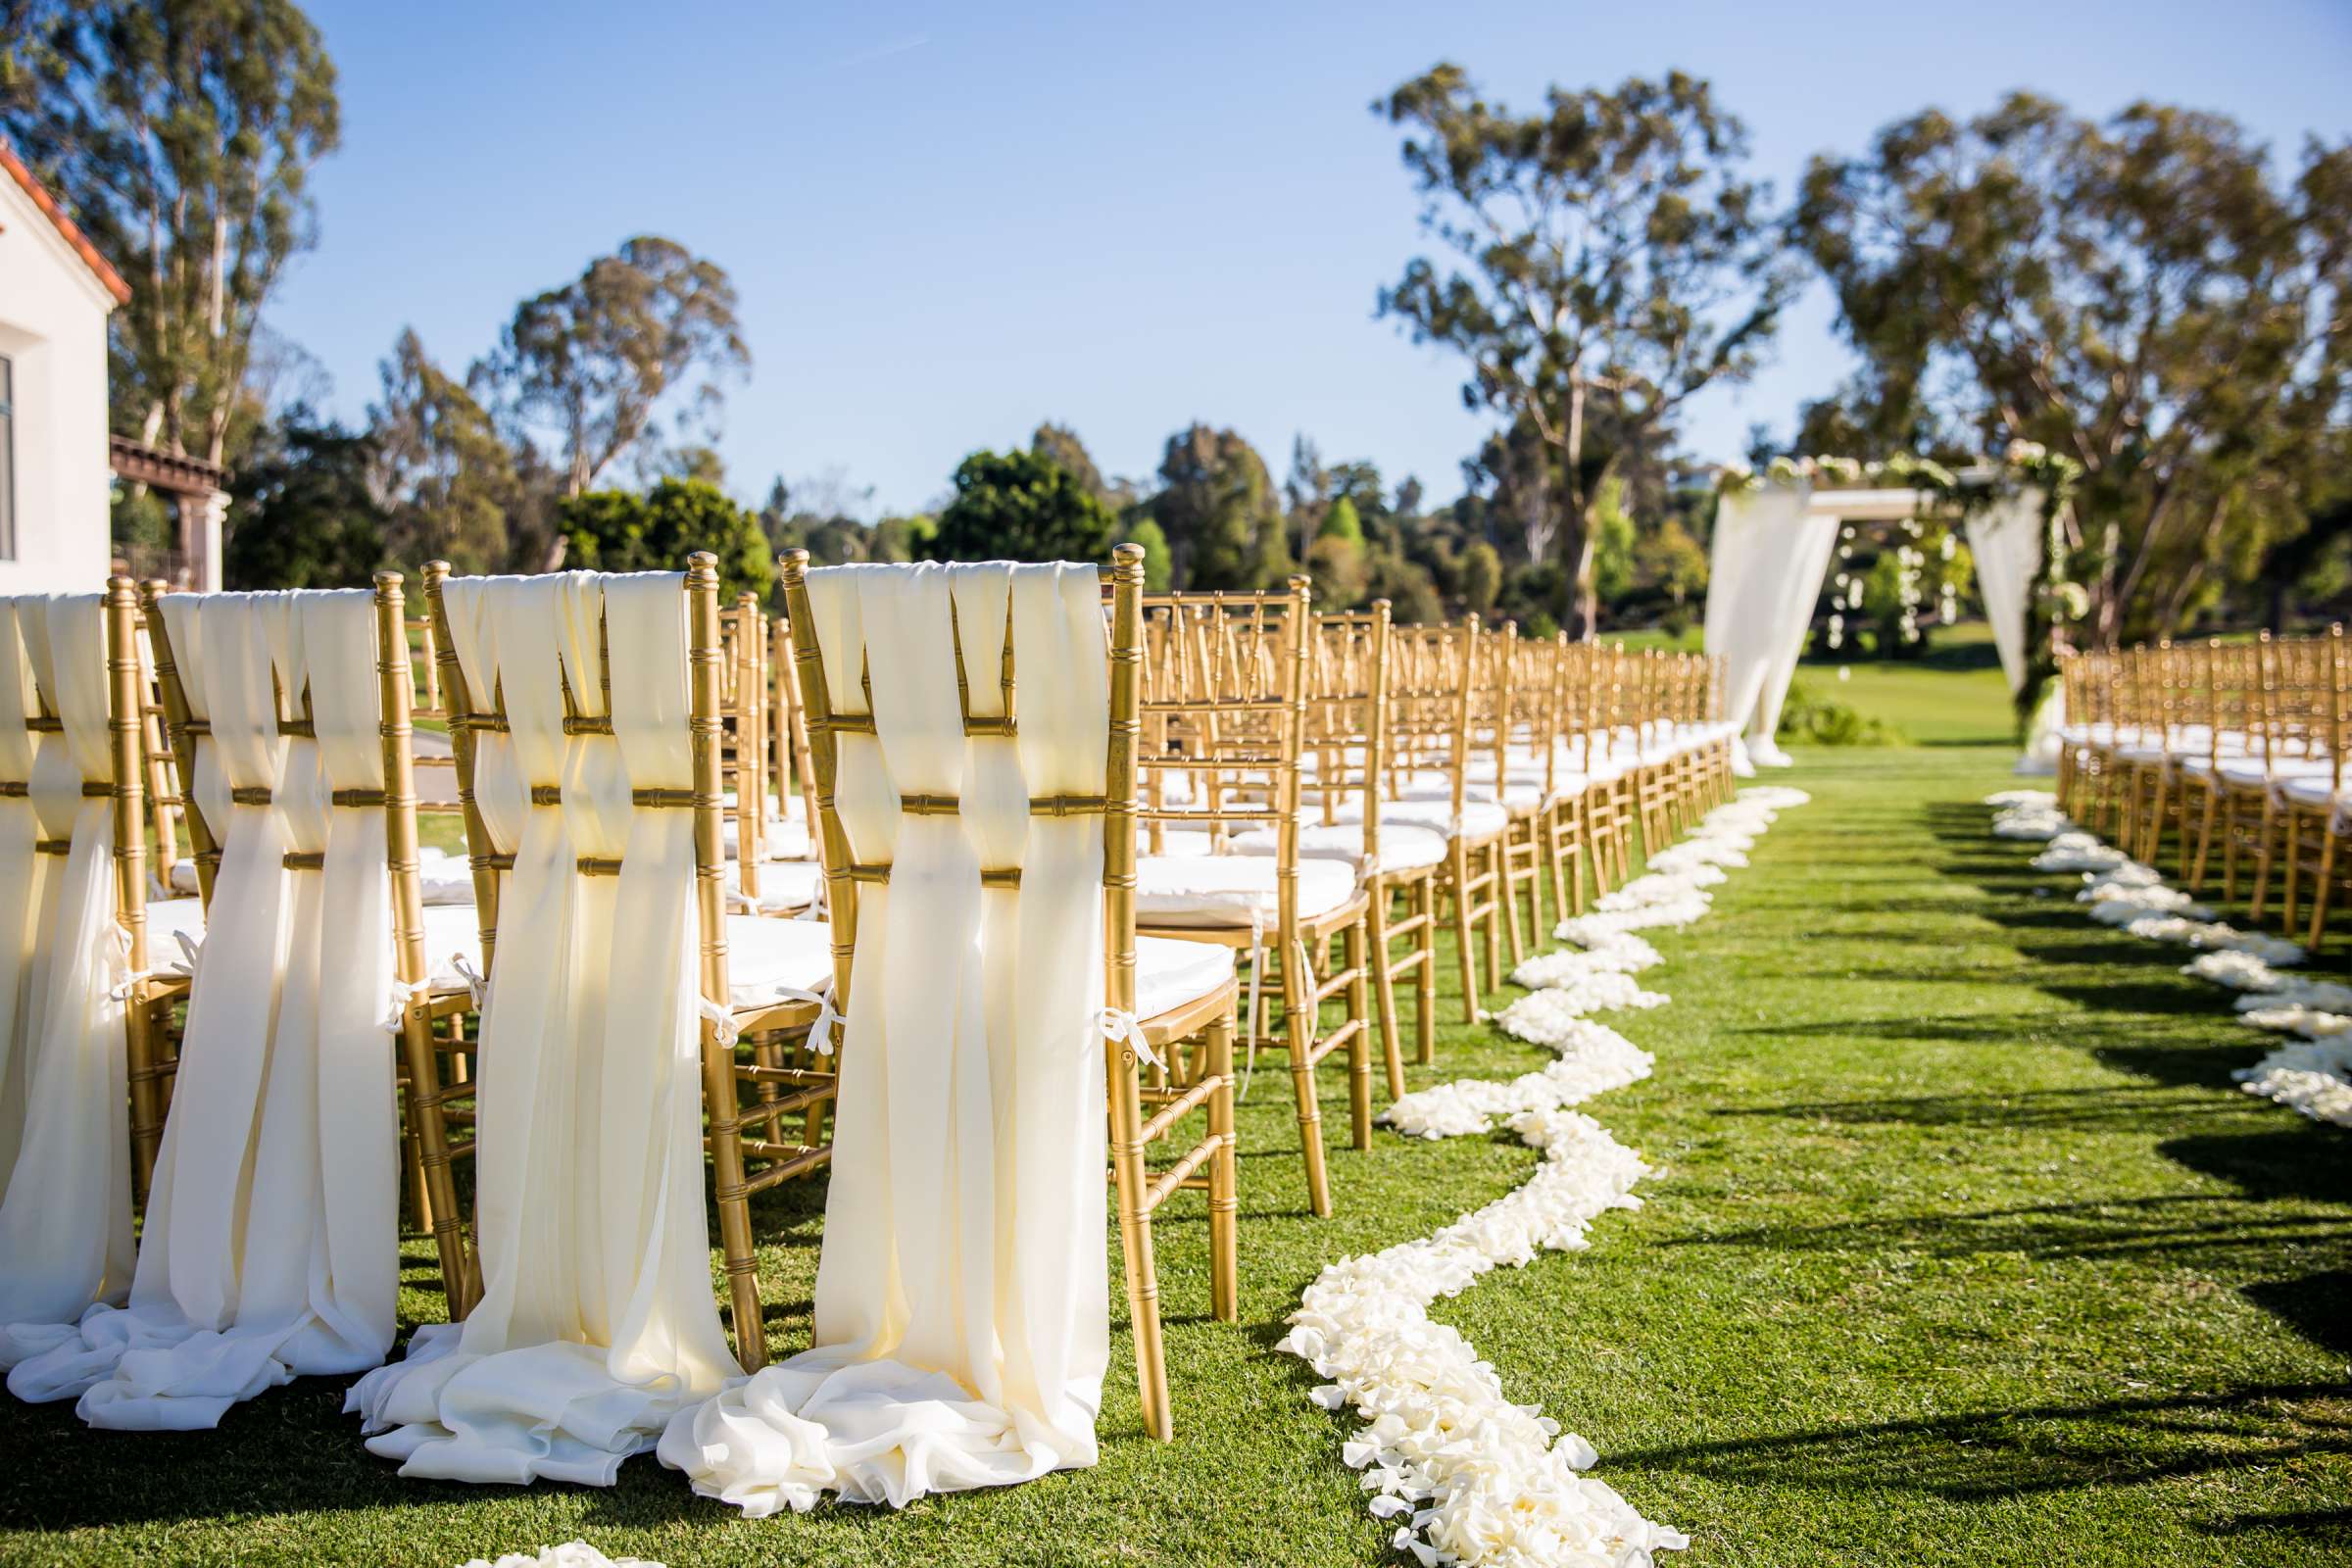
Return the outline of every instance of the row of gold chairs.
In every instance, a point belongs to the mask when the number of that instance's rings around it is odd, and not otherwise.
[[[2057,784],[2062,809],[2146,864],[2172,864],[2191,894],[2218,893],[2258,924],[2276,919],[2283,933],[2318,947],[2352,870],[2340,847],[2352,808],[2346,789],[2344,760],[2352,715],[2352,671],[2340,624],[2320,636],[2155,645],[2066,657],[2060,674],[2066,714]]]
[[[1122,551],[1104,585],[1112,662],[1111,763],[1102,788],[1111,999],[1165,1067],[1140,1063],[1133,1042],[1110,1042],[1110,1161],[1148,1425],[1164,1438],[1174,1425],[1158,1330],[1151,1217],[1177,1191],[1203,1191],[1210,1217],[1212,1312],[1235,1316],[1239,1271],[1235,1102],[1244,1051],[1282,1050],[1291,1069],[1311,1208],[1332,1211],[1315,1073],[1328,1060],[1347,1061],[1352,1143],[1369,1147],[1375,1076],[1403,1093],[1401,991],[1411,997],[1415,1059],[1434,1063],[1439,929],[1455,931],[1466,1016],[1499,981],[1545,926],[1630,874],[1637,841],[1651,850],[1730,790],[1728,730],[1714,718],[1715,672],[1706,661],[1519,637],[1511,626],[1395,627],[1386,610],[1316,615],[1303,579],[1264,595],[1145,595],[1133,552]],[[703,992],[727,1017],[703,1026],[707,1129],[736,1348],[747,1368],[764,1362],[749,1200],[830,1159],[826,1118],[838,1081],[809,1037],[821,1017],[846,1006],[860,882],[887,880],[888,867],[854,864],[832,802],[839,737],[873,720],[831,710],[817,651],[793,637],[807,621],[805,557],[785,560],[786,617],[768,618],[748,599],[722,607],[708,557],[687,571],[695,788],[645,808],[693,811]],[[505,693],[453,622],[449,568],[432,564],[416,615],[398,574],[375,582],[385,812],[402,1006],[398,1045],[410,1210],[436,1242],[452,1316],[463,1316],[481,1290],[455,1171],[474,1149],[475,1008],[496,968],[497,912],[515,850],[476,798],[476,747],[509,725]],[[115,712],[113,796],[120,908],[138,981],[129,1023],[130,1144],[143,1184],[169,1108],[184,977],[149,972],[157,933],[198,934],[221,849],[196,799],[208,719],[174,661],[163,592],[116,580],[107,597]],[[966,693],[971,734],[1012,721],[1018,676],[1008,663]],[[824,919],[789,919],[761,883],[801,868]],[[567,691],[565,734],[610,734],[609,704]],[[445,852],[437,882],[425,826],[438,816],[465,847],[463,874]],[[150,899],[149,860],[190,877],[194,898]],[[281,693],[280,734],[306,733],[308,693]],[[772,858],[779,839],[806,846],[805,859]]]

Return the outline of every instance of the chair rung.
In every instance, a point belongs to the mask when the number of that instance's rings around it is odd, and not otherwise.
[[[1222,1137],[1210,1137],[1196,1146],[1150,1182],[1141,1203],[1144,1212],[1149,1213],[1154,1210],[1222,1147]]]
[[[1198,1083],[1170,1100],[1142,1124],[1141,1139],[1147,1144],[1157,1140],[1181,1118],[1204,1104],[1228,1081],[1220,1075],[1211,1074],[1205,1076]]]
[[[791,1156],[747,1176],[739,1190],[744,1197],[778,1186],[830,1161],[833,1152],[831,1145],[810,1149],[801,1149],[797,1146],[762,1145],[759,1148],[784,1148],[798,1151]],[[746,1144],[744,1148],[746,1158],[754,1157],[754,1145]]]
[[[1314,990],[1312,998],[1314,1004],[1319,1005],[1360,979],[1368,978],[1369,970],[1362,965],[1336,972]]]
[[[1307,1051],[1307,1065],[1311,1067],[1318,1064],[1335,1051],[1353,1040],[1364,1028],[1363,1019],[1349,1018],[1337,1026],[1327,1035],[1317,1040]]]

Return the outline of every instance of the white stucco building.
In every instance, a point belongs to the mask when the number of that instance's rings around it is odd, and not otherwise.
[[[130,293],[128,285],[89,243],[6,143],[0,143],[0,593],[95,590],[103,586],[111,565],[108,354],[108,317]]]

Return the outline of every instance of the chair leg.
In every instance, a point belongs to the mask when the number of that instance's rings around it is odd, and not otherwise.
[[[1569,807],[1569,802],[1548,802],[1541,813],[1542,841],[1541,855],[1547,870],[1554,909],[1560,918],[1567,918],[1569,907],[1566,869],[1562,859],[1563,817]],[[1539,921],[1538,931],[1539,943],[1546,935]]]
[[[433,1230],[433,1208],[430,1191],[425,1182],[420,1144],[412,1119],[404,1115],[402,1119],[401,1140],[403,1167],[411,1228],[419,1234],[431,1234]]]
[[[1420,956],[1415,968],[1416,1002],[1416,1062],[1423,1066],[1435,1066],[1435,1032],[1438,1005],[1436,937],[1438,922],[1437,877],[1434,871],[1421,875],[1414,888],[1414,909],[1420,920],[1414,935]]]
[[[1453,918],[1457,941],[1457,964],[1461,986],[1464,1022],[1475,1023],[1478,1018],[1480,993],[1476,973],[1472,913],[1474,895],[1470,887],[1470,852],[1458,835],[1452,843],[1450,864]]]
[[[404,1014],[400,1034],[408,1089],[407,1119],[416,1141],[422,1180],[430,1200],[432,1231],[442,1274],[446,1306],[452,1323],[464,1319],[478,1298],[480,1281],[468,1258],[450,1163],[438,1059],[428,1018],[412,1008]]]
[[[1367,917],[1369,929],[1369,960],[1377,993],[1379,1033],[1391,1101],[1401,1098],[1405,1092],[1399,1022],[1396,1013],[1389,924],[1393,890],[1384,879],[1375,875],[1370,885]]]
[[[125,1056],[129,1105],[128,1127],[134,1195],[143,1205],[151,1192],[154,1166],[159,1155],[164,1113],[156,1043],[160,1028],[155,1005],[146,994],[146,982],[134,982],[129,1005],[125,1008]]]
[[[2257,922],[2263,918],[2270,889],[2270,879],[2275,859],[2274,805],[2266,793],[2260,822],[2255,885],[2249,907],[2249,917]]]
[[[1502,956],[1502,932],[1509,902],[1506,833],[1490,842],[1486,852],[1490,877],[1486,920],[1486,992],[1499,991],[1503,982]],[[1509,923],[1516,934],[1515,916]],[[1483,1004],[1483,992],[1478,1001]]]
[[[1209,1025],[1203,1033],[1207,1071],[1217,1077],[1221,1086],[1212,1094],[1207,1106],[1209,1133],[1221,1142],[1210,1161],[1209,1198],[1212,1315],[1220,1321],[1238,1322],[1238,1142],[1235,1125],[1234,1020],[1231,1013]]]
[[[1118,1042],[1109,1046],[1110,1141],[1112,1169],[1142,1408],[1149,1435],[1163,1442],[1173,1438],[1172,1407],[1166,1372],[1143,1145],[1140,1085],[1132,1047]]]
[[[1285,1017],[1284,1044],[1288,1052],[1311,1210],[1316,1217],[1329,1217],[1332,1207],[1313,1061],[1317,1031],[1316,1009],[1311,1000],[1314,978],[1300,969],[1295,951],[1280,957]]]
[[[1525,944],[1517,899],[1518,880],[1513,827],[1506,826],[1504,833],[1495,841],[1493,852],[1496,880],[1494,896],[1501,905],[1513,968],[1525,959]]]
[[[2224,799],[2222,831],[2224,863],[2224,888],[2226,901],[2234,904],[2238,896],[2238,870],[2239,851],[2236,796],[2232,792]]]
[[[1370,1150],[1372,1141],[1372,1042],[1374,1025],[1370,1012],[1368,916],[1344,929],[1342,961],[1350,978],[1346,992],[1350,1033],[1348,1040],[1352,1145],[1358,1152]]]
[[[2301,814],[2290,806],[2284,812],[2284,841],[2285,845],[2281,906],[2281,930],[2290,935],[2295,930],[2298,902],[2300,862]]]
[[[724,1270],[728,1287],[737,1358],[747,1372],[756,1371],[766,1364],[764,1323],[759,1296],[741,1145],[741,1107],[737,1090],[734,1047],[719,1043],[712,1025],[706,1020],[701,1027],[706,1109],[714,1185],[716,1189]]]
[[[2201,893],[2204,886],[2218,793],[2213,787],[2201,787],[2202,802],[2198,811],[2198,824],[2192,856],[2186,823],[2185,801],[2181,843],[2182,874],[2192,894]]]

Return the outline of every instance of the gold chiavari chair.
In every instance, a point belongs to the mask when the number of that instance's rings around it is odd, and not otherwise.
[[[1543,791],[1540,757],[1531,750],[1533,732],[1540,727],[1541,680],[1523,656],[1515,622],[1506,622],[1486,639],[1489,671],[1479,688],[1483,699],[1474,706],[1472,777],[1479,781],[1479,793],[1503,808],[1506,824],[1499,854],[1501,882],[1498,890],[1512,968],[1525,960],[1530,931],[1539,942],[1544,929],[1541,906]],[[1527,922],[1522,926],[1520,899],[1526,897]]]
[[[757,1371],[767,1359],[749,1210],[753,1196],[820,1167],[831,1157],[830,1145],[790,1137],[787,1122],[798,1115],[812,1134],[838,1087],[831,1069],[765,1065],[740,1048],[741,1040],[770,1032],[805,1036],[828,1014],[829,930],[822,924],[726,914],[722,747],[724,648],[714,557],[696,552],[680,584],[687,600],[687,691],[693,784],[690,789],[635,792],[634,808],[692,810],[701,996],[710,1004],[700,1024],[707,1146],[711,1160],[734,1346],[744,1368]],[[475,735],[505,731],[509,721],[503,690],[475,691],[464,668],[446,602],[450,565],[438,561],[425,566],[426,585],[475,890],[481,976],[495,984],[498,910],[514,851],[496,842],[475,796]],[[471,1081],[443,1081],[437,1052],[407,1051],[412,1113],[423,1129],[436,1225],[458,1212],[448,1166],[429,1164],[434,1131],[446,1142],[452,1102],[471,1096]],[[598,650],[605,690],[592,712],[568,691],[564,733],[573,737],[609,737],[611,647]],[[442,1253],[454,1319],[470,1308],[479,1292],[474,1268],[453,1269],[446,1245]],[[586,858],[574,865],[581,876],[616,876],[620,861]],[[531,786],[533,807],[563,805],[560,782]],[[447,1147],[451,1159],[470,1152],[470,1143]]]
[[[1473,614],[1457,625],[1414,628],[1401,668],[1410,698],[1395,705],[1413,719],[1398,735],[1405,750],[1393,804],[1383,809],[1389,821],[1441,831],[1448,840],[1448,857],[1439,875],[1439,891],[1451,915],[1465,1022],[1478,1021],[1482,994],[1501,987],[1505,920],[1510,921],[1515,954],[1522,946],[1510,906],[1506,860],[1512,821],[1496,784],[1473,780],[1474,758],[1483,755],[1482,774],[1493,770],[1495,694],[1489,684],[1496,639]],[[1485,987],[1480,984],[1479,951],[1483,934]]]
[[[2283,853],[2282,924],[2289,936],[2297,936],[2299,890],[2306,878],[2310,888],[2310,919],[2300,938],[2308,947],[2319,948],[2325,936],[2327,916],[2341,873],[2338,860],[2338,835],[2345,807],[2343,758],[2347,735],[2346,674],[2342,625],[2337,622],[2325,637],[2307,641],[2302,650],[2316,708],[2311,747],[2303,760],[2305,766],[2282,780]]]
[[[1356,868],[1368,896],[1368,947],[1389,1089],[1393,1099],[1405,1093],[1396,994],[1400,982],[1414,987],[1417,1050],[1434,1055],[1436,880],[1447,853],[1443,835],[1402,822],[1385,823],[1382,793],[1389,776],[1389,652],[1393,631],[1389,601],[1379,600],[1364,612],[1316,614],[1312,620],[1306,745],[1301,766],[1313,782],[1305,794],[1298,842],[1302,858],[1338,860]],[[1238,853],[1276,855],[1280,832],[1260,827],[1232,840]]]
[[[2196,668],[2192,685],[2202,704],[2198,744],[2183,746],[2175,780],[2180,875],[2193,894],[2204,891],[2211,844],[2224,795],[2221,772],[2224,761],[2243,756],[2248,734],[2248,688],[2241,672],[2241,651],[2212,639],[2204,647],[2188,651]],[[2074,747],[2061,750],[2062,772]]]
[[[380,806],[385,812],[397,979],[402,989],[399,1086],[405,1107],[411,1103],[410,1082],[419,1052],[463,1052],[463,1019],[471,1006],[470,987],[463,968],[450,961],[471,945],[471,911],[461,907],[426,907],[420,873],[416,766],[412,744],[413,684],[401,574],[378,572],[373,592],[378,680],[376,722],[383,739],[383,789],[336,791],[336,805]],[[210,721],[186,685],[182,662],[174,655],[164,606],[171,589],[160,580],[145,584],[144,602],[163,712],[196,858],[201,905],[209,909],[221,853],[218,833],[195,797],[200,752],[211,734]],[[465,1309],[466,1269],[454,1206],[434,1207],[433,1169],[446,1176],[449,1151],[441,1119],[421,1119],[412,1111],[405,1116],[402,1143],[405,1184],[414,1225],[436,1238],[454,1313]],[[280,693],[279,735],[299,739],[314,733],[316,715],[308,690]],[[317,870],[324,863],[317,852],[288,852],[283,858],[286,870]],[[168,1088],[178,1064],[173,1056],[159,1055],[155,1069]],[[149,1139],[142,1166],[152,1163],[156,1141]]]
[[[1605,891],[1631,877],[1638,798],[1633,776],[1639,764],[1638,741],[1626,729],[1625,652],[1621,646],[1590,645],[1592,674],[1589,688],[1585,743],[1589,773],[1587,818],[1597,891]]]
[[[1176,1191],[1201,1190],[1208,1196],[1212,1315],[1228,1322],[1238,1317],[1238,1177],[1232,1054],[1238,991],[1232,950],[1137,935],[1137,754],[1144,688],[1143,551],[1121,545],[1106,582],[1110,670],[1106,767],[1101,796],[1033,798],[1031,814],[1102,814],[1104,835],[1105,990],[1109,1012],[1123,1024],[1106,1039],[1108,1146],[1142,1399],[1148,1430],[1163,1442],[1173,1437],[1173,1417],[1159,1315],[1152,1215]],[[860,885],[889,883],[891,864],[858,858],[836,805],[842,737],[875,734],[873,713],[835,710],[818,641],[811,634],[794,646],[795,682],[804,711],[814,777],[812,799],[835,913],[835,996],[846,1008],[858,929]],[[962,682],[964,733],[1010,745],[1016,733],[1019,682],[1008,623],[996,683]],[[796,626],[810,627],[807,552],[794,550],[781,559],[788,612]],[[1151,1169],[1147,1150],[1165,1142],[1197,1111],[1206,1129],[1162,1169]],[[944,815],[960,810],[954,798],[918,797],[903,801],[901,808]],[[1019,867],[982,869],[983,888],[1018,889]],[[1141,1054],[1145,1051],[1182,1068],[1144,1077]],[[961,630],[952,626],[959,671],[963,666]]]
[[[2260,922],[2270,905],[2273,873],[2291,858],[2287,834],[2289,790],[2297,784],[2331,777],[2331,765],[2324,754],[2328,743],[2326,709],[2330,683],[2324,674],[2323,642],[2300,639],[2273,639],[2269,645],[2266,714],[2264,808],[2257,820],[2255,886],[2248,907],[2249,917]],[[2284,907],[2286,927],[2293,927],[2293,909]]]
[[[1243,1021],[1252,1052],[1260,1042],[1288,1053],[1311,1208],[1318,1217],[1332,1212],[1315,1069],[1337,1052],[1347,1051],[1353,1147],[1368,1150],[1371,1138],[1369,894],[1351,865],[1299,855],[1300,759],[1305,734],[1312,640],[1307,579],[1296,576],[1282,592],[1147,596],[1142,820],[1148,852],[1138,863],[1138,921],[1146,935],[1220,946],[1252,955],[1251,1003]],[[1270,829],[1277,837],[1273,856],[1229,853],[1234,827]],[[1264,981],[1280,979],[1282,1029],[1267,1031],[1255,1003]],[[1320,1022],[1324,1005],[1341,998],[1346,1017],[1326,1031]],[[1189,829],[1183,855],[1171,826]],[[1336,967],[1329,958],[1335,938],[1343,952]]]
[[[1508,822],[1497,807],[1471,802],[1456,815],[1453,765],[1466,719],[1460,628],[1440,625],[1391,627],[1387,664],[1384,753],[1387,798],[1381,806],[1384,836],[1393,845],[1400,831],[1431,835],[1443,843],[1443,857],[1426,881],[1412,882],[1409,912],[1388,926],[1390,939],[1412,937],[1412,948],[1393,960],[1392,986],[1409,970],[1415,981],[1417,1026],[1415,1059],[1421,1065],[1435,1064],[1437,943],[1442,898],[1449,903],[1463,967],[1466,1018],[1474,1022],[1477,1008],[1472,929],[1484,932],[1491,952],[1499,952],[1499,901],[1487,900],[1482,912],[1475,886],[1466,898],[1456,891],[1474,876],[1457,875],[1454,851],[1466,832],[1479,847],[1465,858],[1465,868],[1481,869]]]
[[[1543,863],[1550,884],[1555,914],[1560,917],[1583,913],[1586,897],[1587,833],[1585,801],[1587,788],[1579,729],[1582,673],[1577,648],[1564,631],[1555,633],[1544,650],[1544,664],[1545,741],[1541,755],[1544,807],[1540,821]]]

